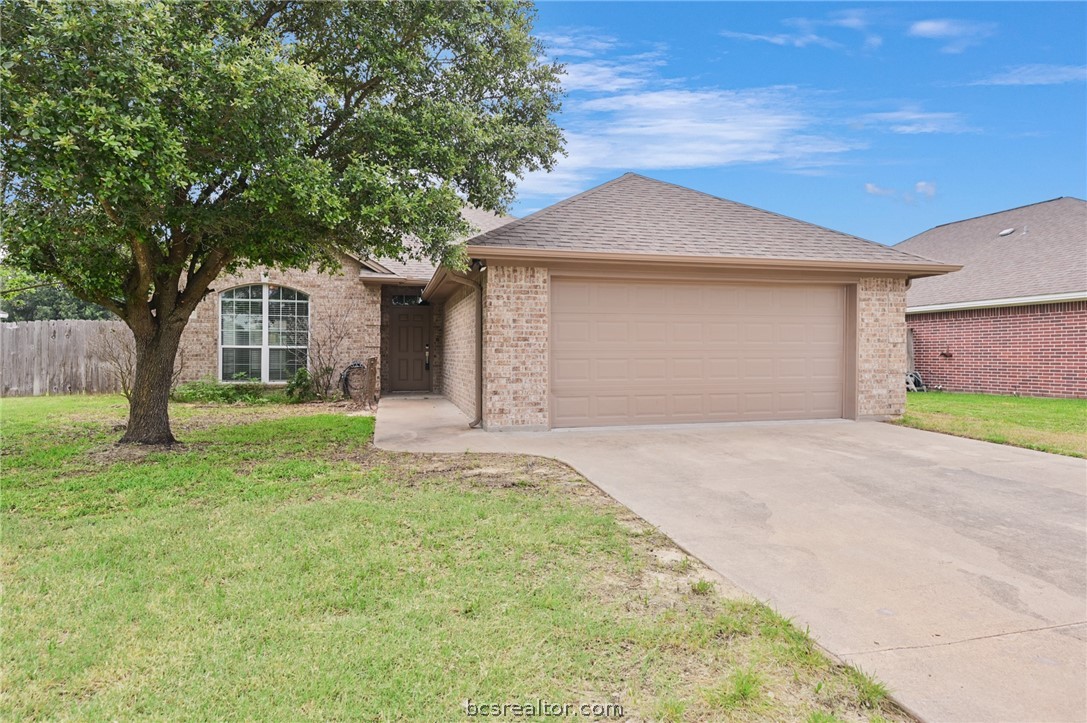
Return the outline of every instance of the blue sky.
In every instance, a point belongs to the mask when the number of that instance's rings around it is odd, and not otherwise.
[[[558,121],[566,132],[568,155],[551,174],[532,174],[522,182],[514,213],[521,216],[630,170],[888,244],[896,243],[935,225],[1066,195],[1087,196],[1087,3],[655,3],[539,2],[536,30],[554,60],[565,63],[567,96]]]

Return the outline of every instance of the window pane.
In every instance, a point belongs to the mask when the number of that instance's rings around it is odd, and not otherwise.
[[[256,289],[257,299],[228,299],[225,295],[221,303],[221,315],[222,345],[227,346],[260,346],[262,342],[262,328],[263,324],[262,303],[260,296],[260,286],[232,290],[235,294],[244,293],[247,297]]]
[[[281,346],[308,346],[308,301],[269,301],[269,327],[268,342],[270,347]],[[301,298],[304,294],[296,294]]]
[[[288,381],[295,374],[297,370],[306,366],[307,356],[307,349],[271,349],[269,353],[269,381]]]
[[[268,336],[269,346],[306,346],[308,342],[308,319],[304,317],[280,317],[269,319],[269,332]]]
[[[261,381],[260,365],[261,359],[261,349],[241,349],[223,348],[222,353],[222,381],[234,381],[238,380],[255,381]]]

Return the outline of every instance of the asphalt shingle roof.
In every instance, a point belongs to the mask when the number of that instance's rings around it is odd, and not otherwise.
[[[911,307],[1024,297],[1070,292],[1087,291],[1087,201],[1069,197],[1061,198],[939,226],[900,243],[894,249],[964,266],[961,271],[948,275],[914,280],[908,293],[907,304]],[[1008,229],[1013,231],[1003,237],[1000,233]]]
[[[382,258],[376,259],[377,263],[395,275],[410,280],[427,281],[434,275],[436,267],[430,260],[406,257],[404,259]],[[476,233],[483,233],[492,230],[516,220],[509,216],[500,216],[491,212],[473,207],[466,206],[461,209],[461,214],[473,227]],[[407,245],[412,246],[409,238]]]
[[[932,262],[926,259],[870,241],[721,198],[628,172],[623,176],[469,240],[469,246],[600,252],[623,254],[652,254],[703,257],[760,258],[916,264]]]

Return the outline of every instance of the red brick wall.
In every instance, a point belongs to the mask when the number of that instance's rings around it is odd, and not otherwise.
[[[1067,303],[913,314],[906,318],[914,337],[914,365],[926,384],[953,391],[1057,397],[1087,397],[1087,301]]]

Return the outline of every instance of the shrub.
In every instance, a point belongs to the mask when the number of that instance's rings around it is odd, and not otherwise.
[[[291,402],[298,403],[312,401],[318,398],[318,393],[317,384],[314,379],[306,368],[299,368],[288,383],[285,389],[286,395]]]
[[[271,394],[260,384],[252,383],[222,383],[211,379],[182,383],[172,392],[171,397],[174,401],[192,403],[251,404],[265,404],[274,401]]]

